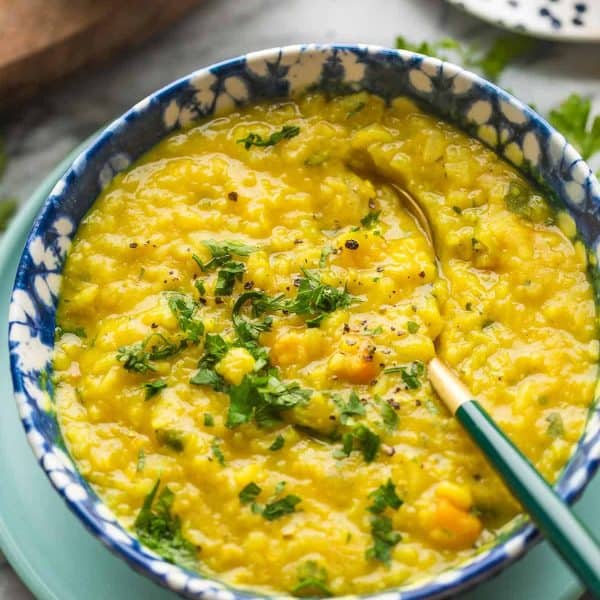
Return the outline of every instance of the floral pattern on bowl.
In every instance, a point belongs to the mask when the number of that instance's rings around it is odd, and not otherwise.
[[[9,345],[13,383],[20,415],[30,445],[52,484],[73,511],[96,537],[140,572],[185,597],[230,600],[262,597],[252,592],[238,590],[169,563],[145,548],[119,523],[77,471],[64,449],[53,407],[50,373],[56,310],[63,264],[79,222],[110,179],[169,133],[200,118],[222,114],[251,101],[289,96],[310,88],[336,93],[367,90],[389,100],[401,95],[410,96],[491,146],[517,167],[533,176],[562,202],[577,223],[578,229],[592,256],[600,259],[600,186],[587,165],[565,139],[527,106],[488,82],[451,64],[409,52],[362,45],[307,45],[272,49],[243,56],[195,72],[148,97],[111,124],[75,161],[50,194],[34,224],[21,257],[11,301],[9,317]],[[414,584],[370,596],[382,600],[410,600],[420,598],[442,598],[471,586],[499,571],[523,554],[539,536],[531,524],[521,517],[495,546],[482,551],[465,564]],[[561,496],[571,502],[578,497],[600,463],[600,410],[593,408],[583,437],[556,487]],[[599,281],[597,266],[592,279]]]

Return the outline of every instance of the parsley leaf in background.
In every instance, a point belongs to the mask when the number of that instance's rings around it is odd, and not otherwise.
[[[159,554],[167,561],[193,570],[197,568],[197,549],[192,543],[185,539],[182,533],[180,520],[178,516],[172,514],[171,510],[175,497],[174,493],[166,485],[158,498],[154,503],[160,483],[159,478],[145,499],[141,509],[134,523],[136,534],[142,543]]]
[[[487,49],[483,50],[475,45],[463,43],[451,38],[444,38],[436,42],[422,42],[418,44],[414,44],[400,36],[396,38],[396,48],[409,50],[419,53],[436,57],[442,60],[462,63],[465,67],[478,69],[489,79],[496,81],[509,64],[531,52],[537,46],[537,41],[530,37],[518,34],[507,34],[497,37]]]
[[[0,233],[6,230],[9,222],[16,211],[17,207],[17,202],[11,198],[5,198],[0,196]],[[2,139],[0,139],[0,178],[3,174],[6,166],[7,158]]]
[[[0,198],[0,232],[5,231],[7,227],[10,220],[15,213],[17,208],[17,204],[15,200],[11,199]]]
[[[548,118],[550,124],[564,134],[586,160],[600,150],[600,115],[597,115],[590,123],[591,102],[590,98],[583,98],[576,94],[571,94],[560,106],[550,111]]]

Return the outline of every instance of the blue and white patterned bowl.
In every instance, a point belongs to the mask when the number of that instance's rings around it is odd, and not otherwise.
[[[147,97],[114,122],[75,161],[50,194],[34,224],[21,257],[11,301],[9,317],[9,345],[15,396],[28,440],[42,468],[66,503],[95,536],[137,570],[186,597],[228,600],[256,598],[258,594],[234,589],[168,563],[142,546],[130,533],[123,529],[79,473],[64,449],[53,406],[50,377],[56,309],[65,257],[80,220],[113,176],[171,132],[200,118],[226,113],[240,105],[262,99],[287,97],[312,87],[334,93],[367,90],[389,100],[401,95],[410,96],[491,146],[516,166],[534,177],[560,200],[573,217],[593,259],[600,255],[600,186],[584,161],[568,143],[530,108],[496,86],[452,64],[408,52],[370,46],[308,45],[273,49],[242,56],[196,72]],[[389,600],[445,597],[483,580],[519,558],[539,537],[532,525],[522,518],[515,521],[494,547],[483,550],[467,563],[427,580],[372,597]],[[593,408],[584,435],[557,485],[558,493],[569,502],[578,498],[600,462],[600,410]],[[592,279],[600,282],[598,266],[593,266]]]

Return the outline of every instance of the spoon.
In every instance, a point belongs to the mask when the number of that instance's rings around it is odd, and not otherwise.
[[[450,411],[458,420],[513,494],[529,514],[545,537],[554,547],[594,597],[600,598],[600,549],[597,543],[569,508],[526,457],[519,451],[498,427],[487,412],[449,367],[437,356],[428,363],[428,376],[432,386]],[[401,187],[391,184],[401,201],[421,227],[436,256],[433,232],[427,215],[414,197]]]

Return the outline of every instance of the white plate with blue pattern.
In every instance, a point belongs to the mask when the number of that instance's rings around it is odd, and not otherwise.
[[[600,42],[600,0],[446,0],[450,3],[486,21],[498,26],[536,37],[565,41],[582,42]]]

